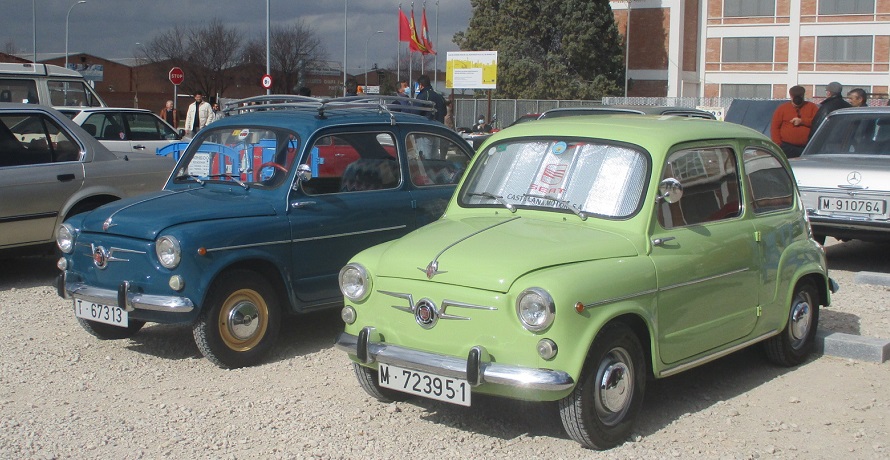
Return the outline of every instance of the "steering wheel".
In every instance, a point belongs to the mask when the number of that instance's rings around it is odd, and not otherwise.
[[[288,173],[288,169],[280,164],[273,162],[267,162],[260,165],[258,169],[262,169],[266,167],[272,167],[284,173]]]

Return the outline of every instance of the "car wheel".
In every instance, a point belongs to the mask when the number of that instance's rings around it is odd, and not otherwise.
[[[800,364],[806,359],[813,349],[818,323],[819,312],[818,295],[814,284],[809,281],[800,281],[795,289],[790,306],[786,325],[782,332],[766,341],[765,346],[768,357],[773,363],[784,366],[792,366]]]
[[[129,338],[136,334],[144,325],[145,321],[135,320],[128,320],[128,327],[121,327],[88,320],[81,318],[77,318],[78,322],[87,332],[96,337],[103,340],[116,340]]]
[[[354,372],[359,383],[363,390],[371,396],[380,401],[386,403],[390,403],[396,401],[405,401],[409,396],[408,394],[380,387],[378,380],[378,371],[361,365],[357,363],[353,363]]]
[[[643,351],[638,338],[629,328],[621,324],[610,324],[599,332],[592,346],[579,382],[572,393],[559,402],[562,424],[570,437],[586,448],[597,449],[607,449],[622,443],[629,435],[636,417],[641,408],[645,389],[646,377]]]
[[[210,361],[223,368],[238,368],[258,364],[272,348],[280,328],[280,311],[276,294],[270,283],[258,274],[250,271],[236,270],[224,274],[213,284],[204,309],[193,326],[194,339],[201,353]]]

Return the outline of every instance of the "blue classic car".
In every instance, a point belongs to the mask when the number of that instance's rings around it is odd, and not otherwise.
[[[274,345],[283,315],[342,306],[337,280],[338,271],[357,251],[401,236],[440,217],[473,152],[457,134],[419,115],[395,112],[386,100],[329,100],[307,99],[275,104],[261,96],[256,105],[240,105],[242,113],[219,120],[200,132],[183,152],[163,191],[117,202],[68,220],[58,228],[57,243],[64,254],[60,260],[59,295],[72,300],[76,318],[89,333],[101,339],[120,339],[135,335],[146,322],[192,324],[197,347],[211,362],[232,369],[259,363]]]

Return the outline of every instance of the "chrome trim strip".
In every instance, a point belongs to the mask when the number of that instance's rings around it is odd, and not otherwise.
[[[115,224],[111,224],[115,215],[131,207],[145,203],[157,199],[164,198],[168,196],[191,191],[194,189],[192,188],[182,189],[184,190],[172,191],[167,191],[170,193],[155,196],[136,201],[115,211],[109,215],[105,221],[109,223],[109,228]],[[166,191],[165,189],[160,191]]]
[[[147,310],[172,313],[189,313],[195,308],[191,300],[185,297],[150,295],[138,293],[127,292],[127,306],[131,306],[137,310]],[[93,287],[81,282],[69,283],[66,279],[65,290],[71,297],[99,304],[118,306],[118,291]],[[125,309],[132,311],[129,307]]]
[[[440,303],[440,308],[437,312],[440,319],[467,320],[471,318],[457,315],[446,314],[447,307],[464,308],[491,311],[498,311],[497,307],[484,306],[449,300],[445,299]],[[407,300],[409,307],[397,305],[390,305],[392,308],[409,313],[414,313],[416,306],[412,295],[407,293],[400,293],[389,291],[378,290],[379,293]]]
[[[391,305],[392,308],[409,313],[414,313],[414,306],[413,295],[409,294],[398,293],[389,291],[378,290],[379,293],[407,300],[409,305],[409,307],[400,306],[396,305]]]
[[[732,271],[703,278],[698,279],[660,288],[659,291],[665,291],[681,287],[683,287],[703,282],[709,281],[723,277],[729,276],[744,272],[749,270],[749,268],[743,268]]]
[[[402,229],[408,227],[405,225],[401,225],[391,227],[338,234],[288,240],[282,240],[269,242],[255,243],[207,249],[207,252],[214,252],[226,250],[240,249],[253,247],[257,247],[271,245],[297,243],[301,242],[322,240],[341,237],[358,235],[372,233],[389,231]]]
[[[277,241],[273,241],[267,242],[246,244],[242,245],[228,246],[216,248],[206,249],[207,253],[228,250],[240,249],[265,246],[283,244],[288,244],[292,241],[288,240],[281,240]]]
[[[468,375],[467,368],[469,363],[467,359],[420,351],[379,342],[370,341],[367,345],[367,363],[378,362],[452,378],[467,379]],[[575,383],[572,377],[564,371],[529,368],[496,363],[480,360],[479,365],[481,369],[480,376],[481,383],[544,392],[563,392],[574,387]],[[336,348],[356,357],[358,337],[342,332],[335,343]]]
[[[618,297],[608,299],[599,301],[584,305],[585,309],[593,308],[610,303],[622,301],[637,297],[653,294],[658,292],[658,289],[652,289],[643,291]]]
[[[665,377],[670,376],[700,365],[723,357],[747,347],[753,344],[764,340],[780,333],[776,331],[771,331],[755,338],[714,354],[709,355],[675,367],[660,371],[658,375],[660,377]]]

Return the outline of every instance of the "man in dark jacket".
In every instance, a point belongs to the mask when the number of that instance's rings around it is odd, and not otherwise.
[[[435,105],[435,112],[427,112],[424,114],[427,118],[444,123],[445,116],[447,111],[446,103],[444,97],[432,88],[429,77],[425,75],[418,76],[417,82],[420,89],[416,99],[421,100],[433,101]]]
[[[819,109],[814,117],[810,133],[811,139],[819,126],[831,112],[838,109],[850,107],[850,104],[842,97],[843,87],[839,82],[830,82],[826,88],[826,97],[821,104]]]

